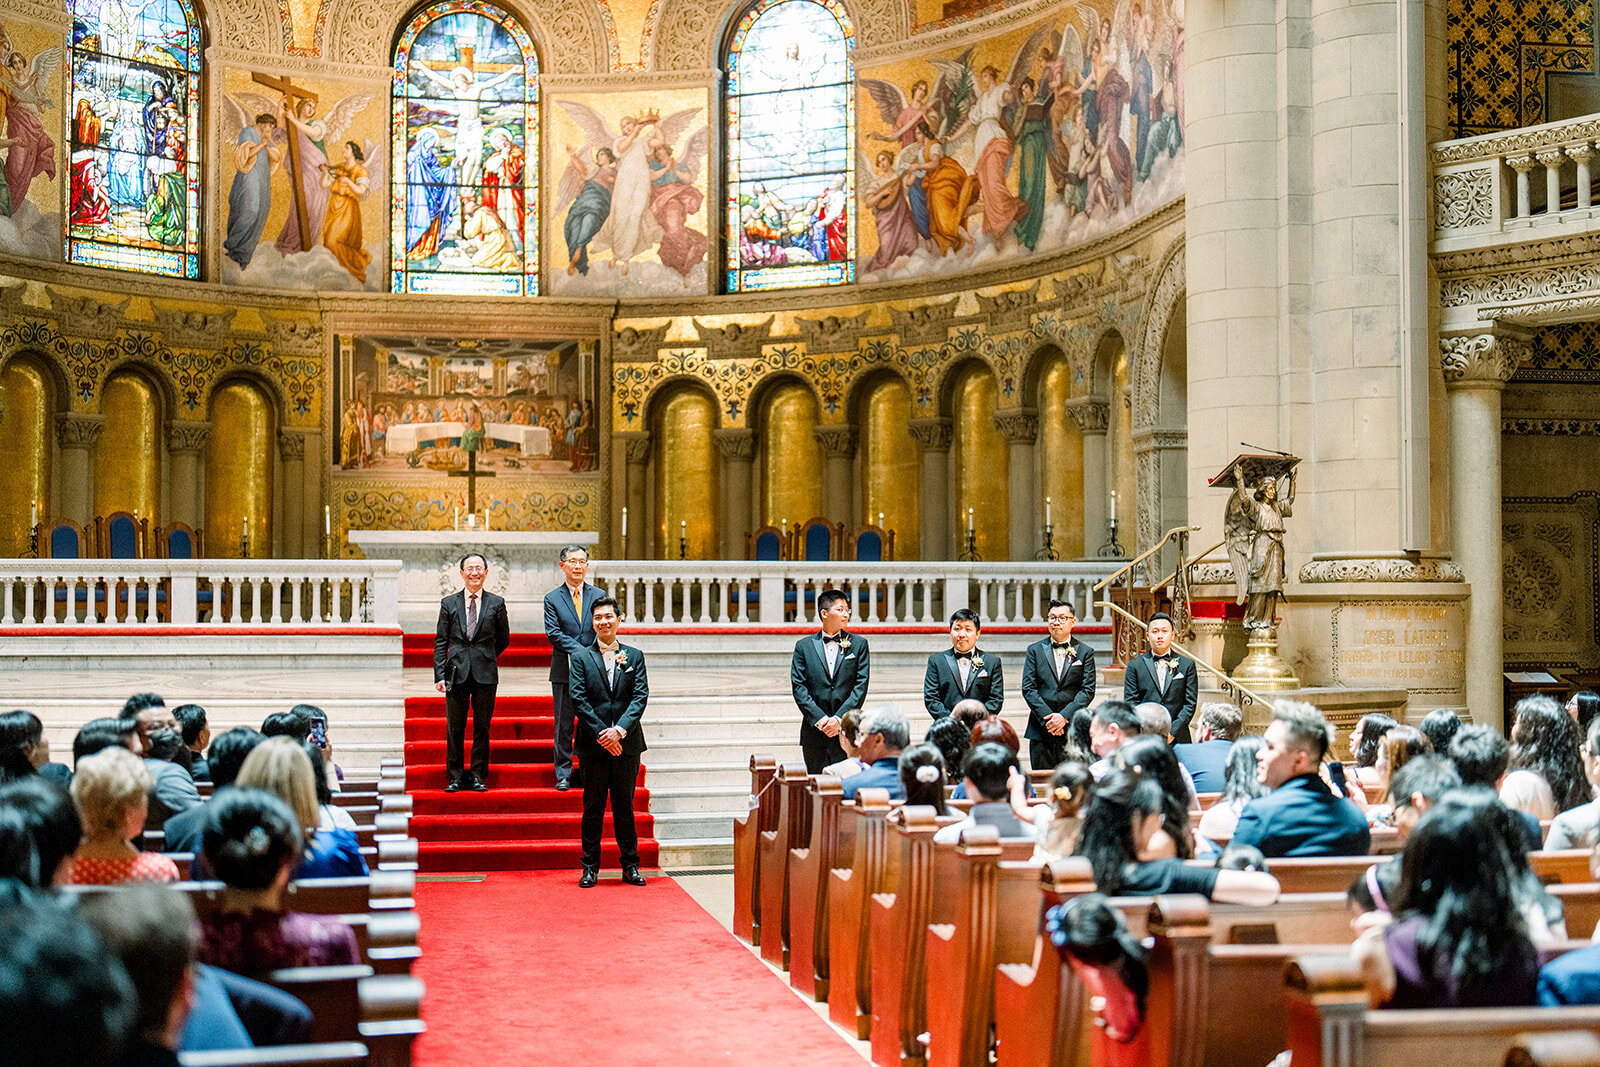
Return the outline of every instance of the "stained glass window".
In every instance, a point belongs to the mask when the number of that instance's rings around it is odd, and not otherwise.
[[[190,278],[199,277],[199,108],[202,32],[194,10],[186,0],[73,0],[70,58],[71,100],[66,259],[71,262]]]
[[[734,292],[847,283],[855,278],[853,28],[838,0],[758,0],[739,21],[727,57],[728,164],[727,169],[727,289]]]
[[[392,288],[396,292],[536,295],[538,266],[537,153],[526,148],[537,143],[537,58],[527,31],[503,9],[473,0],[443,0],[424,9],[406,27],[395,52],[393,102]]]

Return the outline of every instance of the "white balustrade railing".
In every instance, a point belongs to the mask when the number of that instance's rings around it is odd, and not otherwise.
[[[1430,153],[1433,172],[1434,238],[1451,246],[1453,238],[1480,238],[1542,225],[1586,220],[1600,213],[1592,199],[1592,166],[1600,134],[1600,114],[1432,144]],[[1564,206],[1566,194],[1571,193],[1571,204]]]
[[[1080,622],[1105,622],[1091,589],[1112,572],[1115,563],[1083,562],[1060,563],[856,562],[650,561],[598,560],[588,578],[618,600],[624,616],[636,623],[716,626],[817,624],[816,596],[833,587],[850,595],[854,624],[942,625],[955,608],[971,606],[985,624],[1042,623],[1052,598],[1072,603]]]
[[[0,559],[0,631],[14,626],[145,626],[153,628],[204,625],[266,627],[348,627],[397,628],[400,562],[378,560],[294,560]]]

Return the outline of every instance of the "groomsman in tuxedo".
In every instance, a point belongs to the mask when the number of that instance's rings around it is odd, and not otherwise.
[[[485,558],[473,552],[459,561],[464,590],[443,598],[436,626],[434,668],[436,689],[446,695],[446,792],[487,790],[490,744],[490,725],[498,681],[497,658],[511,642],[505,600],[483,588],[488,572]],[[464,736],[469,705],[473,716],[472,770],[464,772]]]
[[[601,837],[608,798],[625,883],[643,887],[634,808],[634,793],[642,754],[646,749],[641,723],[649,697],[644,655],[638,648],[621,644],[616,636],[620,620],[616,599],[602,595],[590,606],[595,642],[571,656],[568,679],[571,698],[578,715],[576,750],[583,764],[582,866],[581,889],[595,886],[601,859]]]
[[[1163,704],[1171,715],[1174,743],[1191,743],[1189,724],[1195,712],[1198,694],[1198,673],[1192,660],[1173,651],[1174,630],[1171,617],[1162,611],[1151,616],[1147,624],[1148,650],[1129,661],[1125,673],[1124,700],[1134,707],[1147,702]]]
[[[989,714],[999,714],[1004,701],[1001,662],[997,656],[976,648],[981,629],[981,620],[975,611],[964,608],[952,613],[950,626],[951,650],[929,656],[924,684],[925,707],[933,719],[949,717],[954,706],[963,699],[981,700]]]
[[[848,594],[830,588],[816,598],[822,626],[820,633],[802,638],[794,647],[791,668],[791,684],[795,701],[802,713],[800,740],[808,774],[820,774],[824,768],[846,757],[839,740],[842,716],[848,711],[863,707],[869,684],[869,656],[867,639],[845,632],[852,611]]]
[[[563,584],[545,595],[544,603],[544,629],[553,647],[549,678],[553,696],[555,719],[555,765],[556,789],[564,791],[572,787],[572,761],[575,715],[568,684],[570,658],[584,648],[592,646],[596,639],[591,616],[593,604],[602,597],[604,591],[585,581],[589,561],[587,552],[582,546],[568,545],[560,551],[559,564],[565,579]]]
[[[1051,600],[1047,610],[1048,637],[1029,646],[1025,654],[1021,686],[1022,695],[1029,708],[1029,720],[1025,735],[1029,741],[1029,762],[1034,769],[1054,768],[1065,759],[1067,744],[1078,731],[1075,720],[1082,718],[1082,735],[1087,738],[1090,715],[1088,708],[1093,699],[1096,685],[1096,668],[1093,650],[1070,636],[1076,620],[1072,606],[1064,601]]]

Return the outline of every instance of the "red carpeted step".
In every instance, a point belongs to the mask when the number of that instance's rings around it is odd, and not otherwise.
[[[496,789],[515,790],[548,787],[553,791],[556,783],[554,764],[548,761],[541,764],[505,763],[492,756],[487,784],[492,792]],[[416,783],[410,790],[414,796],[431,788],[436,788],[442,792],[447,782],[444,762],[414,764],[407,762],[408,783]],[[466,750],[466,763],[470,766],[470,744]],[[639,783],[644,782],[644,768],[640,768]]]
[[[539,787],[493,788],[496,771],[490,768],[491,789],[486,792],[463,791],[451,794],[444,792],[442,785],[411,789],[415,816],[440,815],[569,813],[581,811],[581,790],[558,791],[553,787]],[[648,790],[641,784],[635,791],[635,811],[641,814],[648,811]]]
[[[554,743],[546,730],[542,738],[536,739],[496,737],[491,728],[491,752],[493,765],[542,763],[548,765],[553,763]],[[447,747],[442,730],[436,733],[437,740],[409,741],[404,746],[405,760],[409,766],[415,767],[427,764],[444,765]]]
[[[413,835],[420,842],[453,842],[483,840],[537,840],[560,839],[579,840],[581,833],[581,805],[571,812],[532,814],[508,813],[480,814],[426,815],[414,816],[409,824]],[[653,819],[647,812],[637,812],[636,827],[641,837],[650,836],[653,831]],[[609,838],[612,834],[611,813],[607,810],[603,835]]]
[[[512,695],[498,693],[495,704],[495,715],[553,715],[553,698],[549,695]],[[442,719],[445,714],[445,695],[410,697],[405,700],[406,717],[430,718],[435,717]]]
[[[576,838],[569,841],[542,841],[419,842],[419,866],[423,872],[572,869],[575,873],[581,865],[581,844]],[[659,866],[659,847],[656,841],[640,836],[639,847],[641,866],[648,868]],[[602,867],[614,870],[621,864],[618,849],[609,833],[602,840]]]
[[[551,661],[552,649],[548,639],[543,632],[531,633],[512,633],[510,643],[498,660],[501,667],[548,667]],[[430,633],[403,634],[403,663],[405,667],[428,668],[433,667],[434,635]]]
[[[497,710],[491,721],[490,734],[492,746],[497,750],[500,742],[521,741],[543,741],[553,744],[554,730],[554,716],[502,716]],[[442,714],[437,718],[406,718],[405,723],[405,738],[407,742],[427,742],[436,740],[443,745],[446,732],[446,720]],[[466,735],[471,740],[470,712]],[[435,762],[443,760],[441,755]],[[499,758],[496,750],[495,759]]]

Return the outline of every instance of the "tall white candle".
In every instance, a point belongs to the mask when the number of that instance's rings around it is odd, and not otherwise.
[[[241,519],[241,539],[248,539],[248,518],[246,517]]]
[[[31,503],[32,504],[30,524],[30,529],[34,527],[38,526],[38,504],[36,500]]]
[[[884,513],[880,511],[878,514],[878,525],[881,530],[884,524]]]
[[[459,530],[460,526],[459,520],[460,510],[459,506],[456,506],[454,510],[454,518],[453,522],[455,530]]]
[[[325,505],[325,536],[331,536],[331,507]]]
[[[628,508],[624,506],[621,513],[621,537],[627,538],[628,516]]]
[[[1116,517],[1116,507],[1117,493],[1113,489],[1110,494],[1110,520],[1115,523]]]
[[[967,525],[968,532],[971,533],[974,531],[974,509],[970,508],[967,511],[968,522]]]
[[[1047,496],[1045,512],[1045,524],[1048,528],[1051,524],[1051,510],[1052,498]]]
[[[490,531],[491,527],[490,510],[487,506],[483,511],[484,517],[484,531]]]

